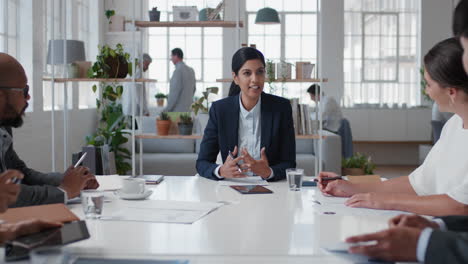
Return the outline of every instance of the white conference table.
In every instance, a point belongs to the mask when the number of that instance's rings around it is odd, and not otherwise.
[[[92,220],[86,220],[91,238],[69,245],[68,249],[81,255],[117,258],[168,259],[189,259],[191,264],[196,263],[351,263],[328,253],[320,248],[341,241],[349,236],[381,230],[387,228],[387,220],[392,216],[387,214],[366,216],[337,214],[332,216],[319,211],[319,205],[313,202],[319,190],[315,187],[305,187],[299,192],[290,192],[285,181],[271,183],[266,187],[272,190],[274,194],[243,195],[227,186],[221,186],[218,182],[195,176],[166,176],[163,182],[158,185],[146,185],[154,190],[149,200],[168,200],[214,202],[222,201],[228,203],[192,224],[178,224]],[[136,204],[142,201],[127,201],[121,200],[112,194],[113,198],[111,202],[104,203],[104,211],[116,210],[123,205]],[[80,218],[84,218],[81,204],[68,205]]]

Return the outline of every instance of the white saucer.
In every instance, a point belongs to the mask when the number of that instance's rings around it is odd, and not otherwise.
[[[127,200],[142,200],[147,198],[154,192],[151,190],[146,190],[145,193],[139,194],[131,194],[125,193],[120,190],[116,190],[115,193],[116,195],[122,199]]]

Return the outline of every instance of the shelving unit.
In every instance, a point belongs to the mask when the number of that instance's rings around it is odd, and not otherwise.
[[[308,82],[317,82],[315,83],[322,82],[328,82],[328,80],[327,78],[321,79],[312,78],[310,79],[277,79],[272,82],[289,82],[293,83]],[[225,78],[227,79],[216,79],[216,82],[227,82],[229,83],[233,81],[233,79]],[[265,82],[268,82],[268,80],[265,80]]]
[[[202,139],[203,135],[171,135],[163,136],[153,133],[143,133],[145,134],[141,134],[135,135],[135,138],[142,139]],[[296,139],[318,139],[321,137],[317,134],[314,134],[310,135],[295,135]],[[322,136],[322,139],[326,139],[326,136]]]
[[[168,21],[164,22],[146,21],[135,21],[135,26],[144,28],[151,27],[220,27],[233,28],[237,27],[237,25],[236,21],[192,21],[188,22],[182,21],[174,21],[176,22]],[[239,27],[243,27],[243,22],[239,20]]]
[[[119,82],[124,83],[128,83],[133,82],[133,79],[119,78],[53,78],[45,77],[44,76],[43,81],[53,81],[57,83],[76,82],[115,82],[115,83]],[[155,83],[158,81],[155,79],[135,79],[135,82],[144,83]]]
[[[135,135],[135,138],[142,139],[202,139],[203,136],[201,135],[172,135],[162,136],[157,134],[145,133],[143,134],[141,134]]]

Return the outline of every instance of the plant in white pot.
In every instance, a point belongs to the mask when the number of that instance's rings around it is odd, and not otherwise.
[[[157,93],[155,96],[155,97],[157,101],[157,105],[158,107],[162,107],[164,106],[164,102],[167,97],[167,95],[162,93]]]

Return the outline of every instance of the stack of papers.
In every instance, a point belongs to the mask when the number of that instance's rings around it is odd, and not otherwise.
[[[135,221],[144,222],[167,223],[191,224],[217,209],[223,205],[223,203],[205,202],[167,201],[162,201],[146,200],[148,201],[143,201],[137,205],[126,206],[108,215],[103,215],[100,220],[123,221]]]
[[[242,185],[242,186],[247,185],[256,185],[267,186],[269,185],[268,182],[259,176],[254,176],[250,177],[240,178],[235,178],[227,180],[223,180],[218,182],[219,185],[223,186]]]

